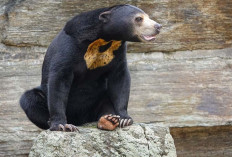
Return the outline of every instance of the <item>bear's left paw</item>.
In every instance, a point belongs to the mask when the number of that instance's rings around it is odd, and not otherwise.
[[[119,126],[121,128],[122,128],[126,126],[132,125],[133,124],[133,120],[130,118],[126,118],[124,119],[120,119]]]
[[[100,118],[98,122],[98,127],[99,129],[112,131],[112,130],[116,129],[116,128],[119,124],[119,122],[120,116],[116,115],[109,114],[111,115],[105,115]]]

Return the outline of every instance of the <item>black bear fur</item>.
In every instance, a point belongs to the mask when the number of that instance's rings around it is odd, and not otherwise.
[[[97,121],[102,115],[109,114],[115,114],[125,119],[131,118],[128,114],[127,109],[130,90],[130,74],[127,66],[126,53],[126,41],[141,41],[133,33],[133,25],[128,19],[139,12],[143,13],[141,9],[128,5],[119,5],[111,7],[98,9],[93,11],[82,13],[76,16],[68,22],[59,34],[54,39],[48,49],[45,56],[42,68],[42,80],[40,86],[31,90],[26,91],[22,96],[19,103],[29,119],[37,126],[43,129],[58,130],[58,124],[68,124],[81,125],[88,122]],[[92,70],[88,69],[85,61],[84,56],[89,45],[94,41],[101,38],[107,41],[114,40],[118,40],[122,41],[120,47],[112,53],[116,56],[109,64]],[[107,11],[111,12],[111,16],[106,14],[101,16],[100,14]],[[104,51],[110,46],[107,45],[99,51]]]

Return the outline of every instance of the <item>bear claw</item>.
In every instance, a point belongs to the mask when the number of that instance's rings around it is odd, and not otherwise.
[[[58,131],[72,132],[74,132],[79,131],[77,127],[75,125],[69,124],[64,124],[66,125],[59,124],[58,127],[59,130]]]
[[[119,126],[121,128],[122,128],[126,126],[132,125],[133,121],[132,119],[120,119]]]
[[[65,131],[65,127],[61,124],[58,125],[59,131]]]

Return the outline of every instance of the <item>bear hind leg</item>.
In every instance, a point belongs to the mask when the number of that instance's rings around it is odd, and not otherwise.
[[[42,90],[38,87],[31,90],[26,91],[22,96],[20,100],[20,105],[26,114],[29,120],[35,124],[37,126],[42,129],[48,129],[49,127],[48,123],[49,117],[49,112],[48,110],[46,97]]]
[[[98,120],[98,128],[104,130],[113,130],[117,128],[118,127],[122,128],[128,126],[129,126],[133,124],[133,119],[128,116],[128,118],[126,117],[123,118],[116,114],[115,113],[112,102],[110,100],[108,97],[106,97],[100,102],[99,106],[98,111],[99,109]]]

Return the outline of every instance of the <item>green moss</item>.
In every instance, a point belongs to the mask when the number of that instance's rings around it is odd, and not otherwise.
[[[97,122],[93,122],[91,123],[87,123],[83,125],[82,126],[82,127],[87,128],[97,128]]]

